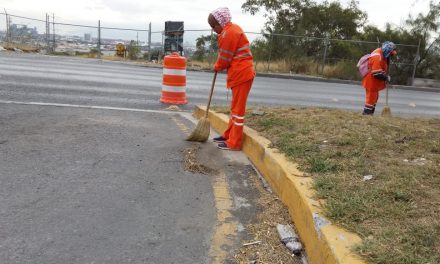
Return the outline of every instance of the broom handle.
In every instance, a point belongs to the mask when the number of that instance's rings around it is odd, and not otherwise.
[[[388,106],[388,94],[389,90],[388,92],[389,87],[389,84],[387,84],[386,89],[386,106]]]
[[[206,110],[205,117],[206,119],[208,116],[208,114],[210,106],[213,93],[214,88],[217,75],[217,71],[215,71],[214,74],[212,82],[211,89],[208,102]]]
[[[387,80],[386,85],[386,101],[385,105],[388,106],[388,93],[389,91],[388,90],[390,85]],[[388,60],[387,74],[389,77],[390,71],[390,63]]]

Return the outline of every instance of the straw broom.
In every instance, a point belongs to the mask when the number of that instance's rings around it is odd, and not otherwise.
[[[391,116],[391,112],[390,108],[388,104],[388,92],[389,86],[387,83],[386,90],[386,99],[385,106],[383,107],[381,115],[384,116],[389,117]]]
[[[386,100],[384,108],[383,107],[381,115],[386,117],[390,117],[391,115],[391,110],[388,104],[388,100],[389,88],[390,85],[387,81],[386,84]],[[387,74],[390,74],[390,70],[388,66]]]
[[[208,139],[210,132],[210,123],[208,117],[209,110],[212,97],[216,79],[217,73],[215,71],[212,83],[211,89],[207,106],[205,116],[200,119],[195,129],[194,130],[186,139],[188,141],[204,142]]]

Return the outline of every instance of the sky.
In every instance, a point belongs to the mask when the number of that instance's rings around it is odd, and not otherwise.
[[[247,32],[260,32],[265,22],[262,12],[254,16],[242,11],[241,6],[244,1],[236,0],[121,0],[76,0],[72,1],[60,0],[0,0],[0,13],[5,9],[8,13],[20,16],[36,18],[45,20],[45,13],[54,14],[56,22],[86,25],[97,25],[97,21],[101,19],[101,26],[110,27],[148,29],[147,23],[152,22],[152,32],[163,30],[165,21],[185,21],[185,29],[197,30],[210,28],[207,22],[207,17],[210,11],[221,6],[227,6],[231,10],[233,22],[238,24]],[[368,13],[368,23],[383,28],[387,22],[398,26],[407,18],[409,13],[416,15],[420,12],[426,12],[429,8],[429,0],[359,0],[359,8]],[[44,29],[44,23],[25,21],[13,18],[13,22],[26,24]],[[0,30],[4,30],[5,25],[4,20],[0,15]],[[59,28],[59,31],[73,31],[79,28]],[[350,0],[340,0],[345,7]],[[94,30],[89,30],[92,35],[96,35]],[[132,39],[136,33],[132,32]],[[142,40],[146,36],[140,36]]]

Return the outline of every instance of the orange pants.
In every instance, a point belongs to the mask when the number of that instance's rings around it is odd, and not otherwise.
[[[376,105],[379,98],[379,90],[377,89],[365,88],[366,93],[364,110],[364,114],[373,114],[375,110]]]
[[[232,98],[230,116],[228,127],[222,136],[227,140],[225,142],[229,148],[237,150],[241,150],[242,141],[243,137],[244,119],[246,107],[247,98],[251,88],[253,82],[253,78],[232,88]]]

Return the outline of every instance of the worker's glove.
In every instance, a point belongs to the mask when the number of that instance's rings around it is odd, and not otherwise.
[[[390,83],[391,81],[391,76],[389,74],[387,77],[387,82]]]

